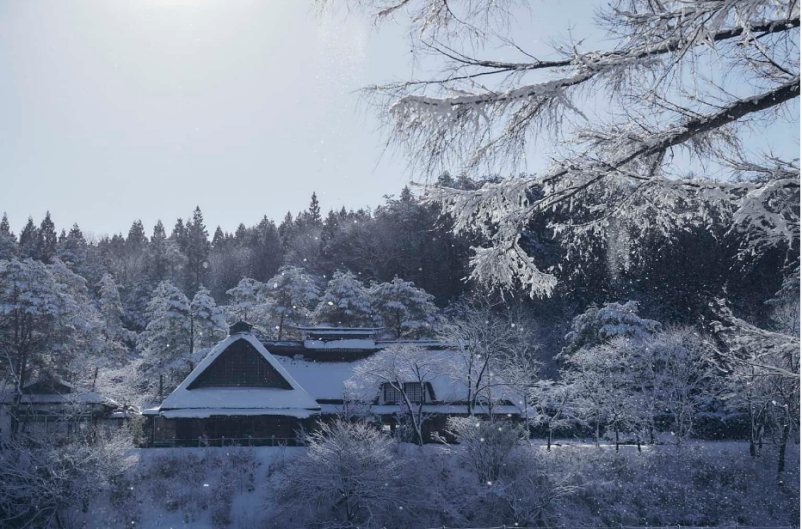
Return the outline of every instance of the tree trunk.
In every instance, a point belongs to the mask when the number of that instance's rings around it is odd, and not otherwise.
[[[598,417],[596,419],[595,444],[597,448],[600,446],[600,425]]]
[[[617,421],[616,420],[615,427],[615,449],[617,453],[619,450],[619,429]]]
[[[790,431],[790,425],[791,421],[786,407],[786,411],[780,442],[778,460],[778,468],[777,466],[778,477],[781,477],[784,471],[785,465],[785,455],[787,442]]]
[[[283,326],[285,315],[284,311],[283,313],[282,311],[279,325],[278,340],[282,339],[283,330]]]
[[[548,431],[547,449],[549,452],[551,448],[552,438],[552,429],[550,425]]]

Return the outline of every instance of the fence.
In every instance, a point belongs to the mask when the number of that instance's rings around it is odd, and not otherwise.
[[[150,445],[153,447],[202,447],[209,446],[213,447],[234,446],[301,446],[296,438],[279,438],[275,437],[263,438],[255,438],[251,437],[241,438],[220,437],[222,438],[172,439],[163,439],[155,441]]]

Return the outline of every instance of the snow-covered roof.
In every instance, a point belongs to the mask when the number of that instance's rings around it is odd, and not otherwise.
[[[366,359],[344,362],[316,361],[277,355],[275,358],[309,393],[312,397],[319,401],[332,400],[342,400],[345,383],[354,376],[356,368]],[[434,391],[434,398],[436,402],[462,402],[467,400],[468,396],[467,386],[464,381],[455,379],[445,373],[432,379],[431,384]],[[514,400],[515,396],[511,394],[502,397],[509,400]],[[448,355],[449,351],[443,351],[437,354]],[[375,392],[378,396],[378,386]]]
[[[23,387],[20,404],[98,404],[113,408],[119,407],[118,403],[108,398],[86,389],[61,380],[38,380],[27,383]],[[13,390],[0,393],[0,404],[11,404],[15,402],[15,394]]]
[[[246,413],[242,410],[250,410],[247,414],[272,415],[308,416],[318,413],[320,408],[316,402],[281,364],[265,348],[251,333],[239,333],[228,337],[216,345],[190,374],[162,403],[159,410],[162,415],[176,417],[207,417],[211,415],[241,415]],[[188,389],[192,384],[227,348],[239,340],[245,340],[268,362],[288,384],[291,389],[271,387],[199,387]]]

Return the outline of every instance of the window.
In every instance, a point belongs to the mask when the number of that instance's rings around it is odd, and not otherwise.
[[[398,404],[403,403],[403,394],[404,392],[412,403],[419,403],[425,401],[425,395],[421,383],[417,382],[407,382],[403,384],[403,393],[398,389],[389,383],[384,383],[382,386],[382,391],[383,403],[390,404]]]

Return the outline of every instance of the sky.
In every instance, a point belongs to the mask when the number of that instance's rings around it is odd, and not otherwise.
[[[252,226],[265,215],[279,222],[288,210],[294,213],[307,207],[312,191],[316,191],[323,209],[375,207],[413,178],[401,153],[386,152],[383,133],[372,111],[359,105],[358,89],[366,85],[409,78],[413,70],[404,26],[390,23],[377,28],[366,18],[353,13],[317,14],[311,0],[218,1],[198,0],[29,0],[0,2],[0,211],[6,211],[17,234],[30,214],[38,224],[48,209],[59,229],[78,223],[86,234],[101,235],[127,231],[134,219],[141,219],[149,233],[158,218],[169,228],[199,205],[211,233],[217,225],[230,232],[241,222]],[[592,11],[585,0],[544,0],[516,30],[530,50],[546,54],[548,39],[571,32],[581,36],[590,29]],[[799,137],[776,139],[797,148]]]

